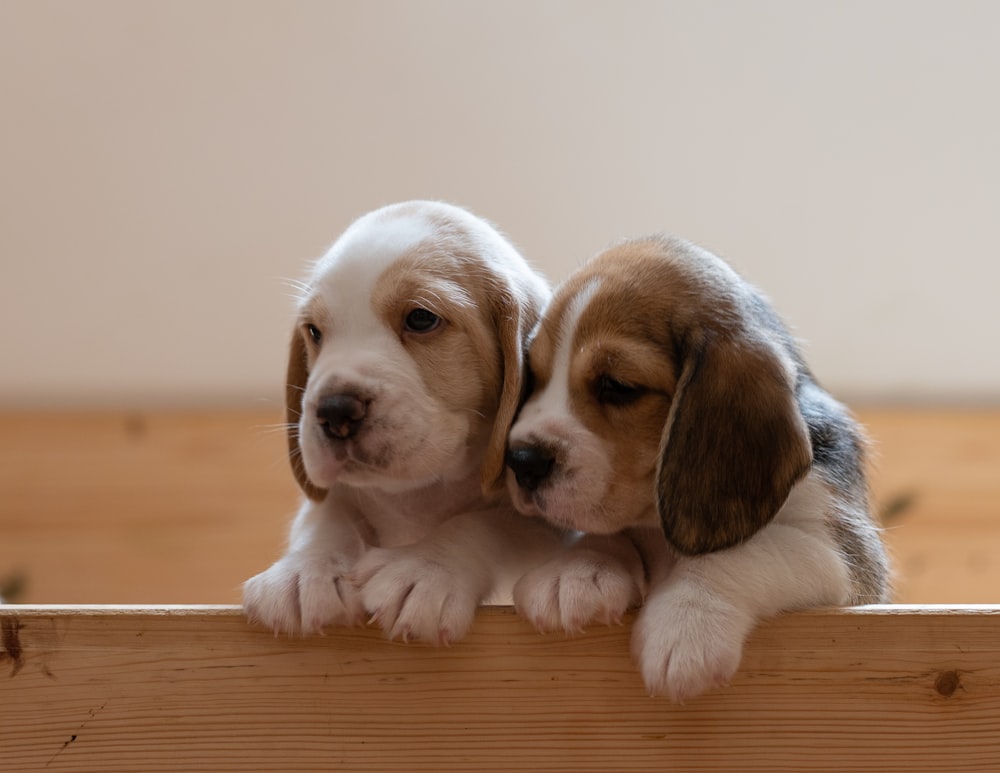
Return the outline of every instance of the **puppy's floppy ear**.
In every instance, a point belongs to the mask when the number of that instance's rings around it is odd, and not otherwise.
[[[502,486],[504,477],[507,436],[520,406],[524,382],[524,345],[528,334],[539,318],[543,301],[528,293],[520,297],[517,291],[508,287],[495,293],[492,300],[493,307],[493,317],[496,327],[500,352],[502,381],[495,420],[484,458],[481,474],[481,482],[484,493],[489,494]]]
[[[308,477],[304,466],[299,439],[299,424],[302,412],[302,402],[309,373],[306,347],[300,331],[294,329],[290,345],[285,394],[287,436],[290,463],[295,477],[300,487],[309,499],[319,502],[325,498],[327,491],[312,484]]]
[[[693,556],[740,544],[766,525],[783,505],[793,485],[808,472],[813,457],[807,428],[797,406],[793,374],[771,341],[702,329],[679,347],[680,377],[661,441],[657,493],[659,511],[667,539],[679,552]]]

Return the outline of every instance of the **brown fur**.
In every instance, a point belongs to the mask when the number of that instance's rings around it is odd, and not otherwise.
[[[709,552],[741,543],[772,519],[794,484],[806,474],[811,462],[809,434],[795,403],[796,357],[788,336],[764,302],[722,262],[679,240],[656,238],[622,243],[593,260],[560,291],[550,314],[558,320],[572,297],[598,276],[601,282],[577,325],[572,349],[576,352],[570,378],[573,411],[589,429],[614,447],[613,498],[637,513],[649,505],[648,481],[656,480],[656,503],[666,536],[678,551],[689,554]],[[644,395],[633,404],[613,408],[596,402],[593,394],[595,379],[603,375],[644,387]],[[532,349],[532,364],[544,380],[543,356]]]
[[[302,400],[308,378],[309,370],[307,347],[301,330],[297,327],[293,331],[289,349],[285,393],[285,407],[289,458],[295,479],[302,490],[309,499],[316,502],[324,501],[327,493],[326,489],[315,486],[309,479],[306,473],[299,443],[299,422],[302,411]]]

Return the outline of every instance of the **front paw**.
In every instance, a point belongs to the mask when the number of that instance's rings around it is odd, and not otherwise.
[[[639,604],[643,593],[641,574],[619,557],[588,549],[572,549],[541,566],[526,573],[516,584],[513,590],[514,603],[518,613],[541,631],[561,630],[572,633],[578,633],[592,623],[619,624],[627,610]]]
[[[425,554],[419,545],[387,549],[372,549],[356,564],[351,573],[351,578],[360,595],[363,605],[371,614],[371,621],[379,625],[389,639],[418,640],[429,643],[447,645],[463,637],[471,626],[482,592],[476,588],[481,583],[467,571],[448,565]]]
[[[355,589],[346,578],[344,567],[333,558],[325,556],[286,555],[265,571],[249,579],[243,586],[243,608],[248,618],[272,628],[276,633],[305,634],[318,632],[326,625],[354,626],[364,621],[364,609]]]
[[[690,589],[680,584],[648,599],[633,630],[632,651],[645,684],[651,695],[663,695],[678,703],[683,703],[715,687],[727,685],[739,667],[744,642],[754,622],[751,617],[723,599]]]

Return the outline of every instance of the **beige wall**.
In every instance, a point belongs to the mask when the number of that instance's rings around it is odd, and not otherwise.
[[[798,330],[820,377],[847,398],[989,398],[1000,393],[997,233],[1000,199],[999,5],[989,2],[495,2],[386,2],[136,1],[0,2],[0,405],[204,403],[268,404],[279,399],[291,304],[282,277],[297,277],[352,218],[379,204],[412,197],[442,198],[466,205],[495,221],[556,281],[614,237],[669,229],[717,250],[766,290]]]

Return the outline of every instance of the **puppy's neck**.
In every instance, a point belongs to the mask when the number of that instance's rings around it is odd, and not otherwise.
[[[419,487],[411,487],[404,490],[389,490],[372,488],[354,489],[351,494],[372,530],[371,540],[380,547],[393,547],[412,543],[421,540],[433,529],[450,518],[459,514],[483,509],[489,505],[482,494],[478,470],[458,480],[437,479]]]

